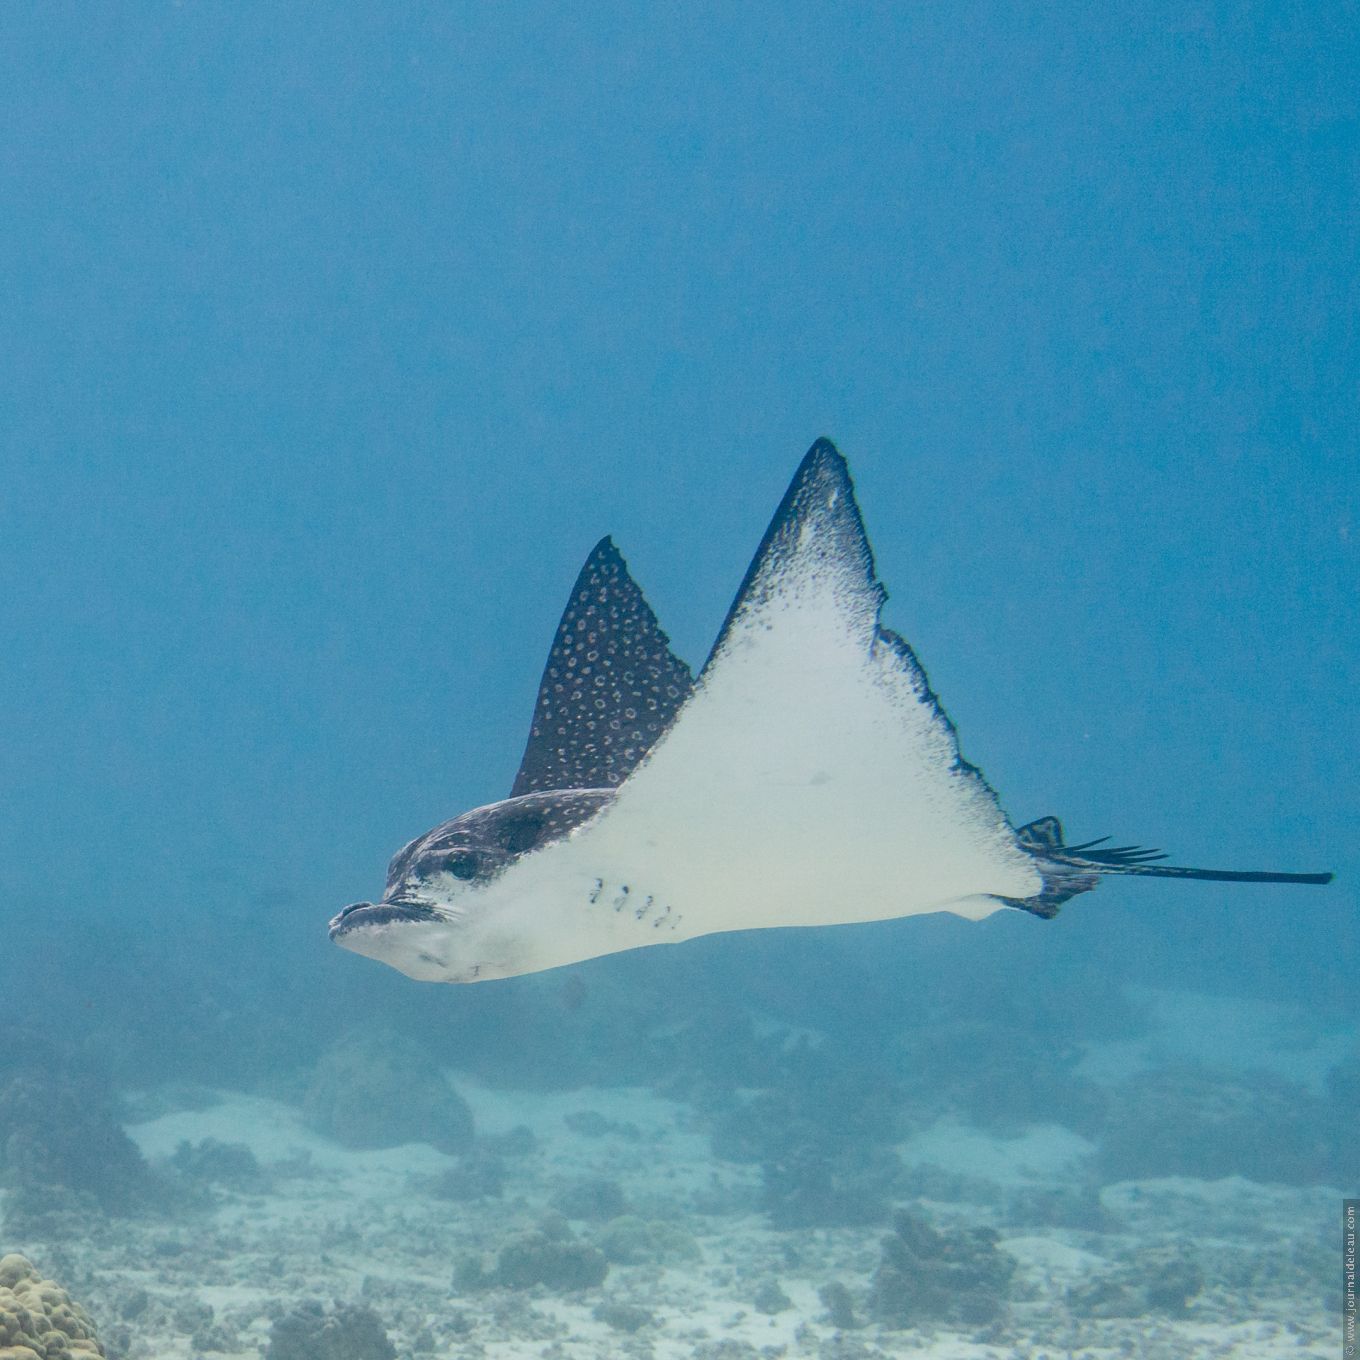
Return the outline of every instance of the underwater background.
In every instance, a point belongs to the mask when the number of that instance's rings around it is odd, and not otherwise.
[[[1340,1199],[1357,1191],[1357,453],[1360,102],[1353,5],[544,5],[14,4],[0,11],[0,1348],[31,1343],[40,1276],[79,1299],[110,1356],[366,1360],[390,1355],[743,1357],[1336,1355],[1341,1332]],[[423,986],[327,943],[327,918],[379,889],[388,857],[413,834],[509,792],[551,634],[585,552],[612,532],[681,657],[700,664],[797,460],[824,433],[847,455],[889,600],[883,621],[906,637],[1013,822],[1056,812],[1071,836],[1165,847],[1176,864],[1337,872],[1328,889],[1112,880],[1046,922],[1017,913],[719,937],[471,988]],[[72,1321],[42,1360],[94,1346]]]

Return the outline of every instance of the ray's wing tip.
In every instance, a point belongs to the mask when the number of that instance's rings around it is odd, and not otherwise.
[[[806,476],[821,468],[843,475],[848,475],[848,462],[828,436],[818,436],[805,455],[799,470],[799,475]]]
[[[594,574],[616,572],[630,577],[626,560],[614,540],[611,534],[607,534],[595,543],[583,563],[581,570],[582,577]]]
[[[801,501],[836,503],[840,501],[854,507],[853,512],[858,519],[859,512],[855,498],[853,481],[848,462],[829,438],[822,436],[813,443],[799,465],[791,481],[774,523],[780,523]]]

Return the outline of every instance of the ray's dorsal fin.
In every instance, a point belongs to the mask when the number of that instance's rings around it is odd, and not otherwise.
[[[669,641],[610,537],[597,543],[581,569],[553,641],[537,698],[529,737],[511,796],[550,790],[615,787],[625,779],[668,726],[693,686],[689,668],[670,651]]]

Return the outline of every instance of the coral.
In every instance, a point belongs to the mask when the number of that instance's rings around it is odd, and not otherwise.
[[[489,1198],[498,1198],[503,1194],[506,1174],[504,1162],[500,1156],[483,1148],[479,1148],[460,1159],[457,1165],[444,1172],[429,1183],[429,1192],[433,1197],[460,1202],[468,1202]]]
[[[452,1285],[457,1292],[470,1292],[495,1286],[519,1290],[541,1285],[551,1290],[565,1292],[594,1287],[604,1282],[608,1269],[606,1258],[599,1249],[575,1238],[565,1218],[551,1213],[534,1229],[516,1234],[501,1247],[494,1267],[487,1272],[480,1257],[466,1254],[456,1265]]]
[[[31,1262],[21,1255],[11,1254],[0,1258],[0,1356],[5,1360],[78,1360],[82,1357],[101,1356],[105,1353],[96,1336],[94,1325],[87,1313],[58,1285],[42,1278]]]
[[[463,1153],[473,1141],[473,1120],[469,1108],[444,1077],[435,1058],[418,1044],[391,1031],[363,1031],[348,1035],[330,1049],[318,1063],[303,1102],[304,1115],[311,1127],[348,1147],[362,1149],[384,1148],[423,1141],[446,1153]]]
[[[1096,1276],[1069,1291],[1067,1301],[1073,1315],[1091,1318],[1136,1318],[1149,1314],[1176,1317],[1186,1316],[1189,1301],[1204,1288],[1204,1275],[1187,1253],[1171,1246],[1147,1251],[1128,1267]]]
[[[842,1332],[838,1332],[817,1346],[817,1360],[890,1360],[889,1354],[856,1338],[847,1336]]]
[[[833,1327],[842,1330],[855,1329],[863,1325],[855,1313],[851,1292],[841,1281],[831,1281],[819,1289],[818,1294],[819,1300],[828,1311],[827,1319]]]
[[[436,1015],[432,1006],[428,1024],[432,1032],[445,1031],[458,1046],[460,1068],[494,1085],[564,1091],[587,1086],[612,1086],[650,1082],[673,1066],[679,1041],[672,1031],[683,1007],[663,989],[641,988],[629,977],[648,970],[646,961],[633,958],[572,972],[564,978],[555,974],[532,976],[470,1003],[462,997],[442,999]]]
[[[614,1330],[630,1333],[636,1332],[655,1321],[654,1315],[648,1308],[628,1303],[607,1301],[596,1306],[591,1314],[596,1320],[604,1322]]]
[[[519,1234],[501,1248],[490,1282],[516,1289],[529,1288],[540,1284],[552,1290],[563,1292],[595,1287],[603,1283],[609,1269],[604,1254],[597,1248],[574,1238],[564,1219],[549,1217],[537,1229]]]
[[[307,1302],[272,1324],[265,1360],[395,1360],[396,1352],[377,1314],[368,1306],[337,1304],[329,1314],[317,1302]]]
[[[769,1315],[774,1315],[787,1310],[793,1306],[793,1302],[775,1279],[771,1278],[762,1282],[753,1296],[753,1306],[758,1312]]]
[[[990,1019],[936,1026],[904,1047],[903,1067],[911,1076],[913,1106],[1006,1134],[1035,1123],[1057,1123],[1085,1134],[1097,1129],[1104,1115],[1104,1089],[1075,1071],[1084,1051],[1080,1045],[1058,1034],[1039,1036],[1031,1029],[1001,1025]]]
[[[898,1183],[901,1169],[897,1155],[883,1148],[822,1150],[811,1145],[763,1166],[761,1203],[774,1227],[783,1229],[856,1226],[881,1222],[886,1218],[889,1201]]]
[[[97,1081],[81,1082],[60,1072],[30,1068],[0,1080],[0,1173],[11,1188],[41,1192],[63,1190],[89,1196],[98,1207],[110,1213],[127,1213],[151,1200],[155,1186],[145,1161],[116,1118],[112,1099]]]
[[[469,1294],[488,1287],[493,1283],[492,1275],[485,1270],[483,1258],[478,1252],[462,1252],[456,1259],[451,1283],[454,1292],[461,1295]]]
[[[93,1227],[100,1222],[102,1215],[98,1205],[90,1194],[70,1190],[64,1187],[26,1184],[19,1183],[7,1192],[4,1202],[3,1226],[10,1237],[23,1240],[70,1241],[89,1236]]]
[[[1008,1224],[1032,1228],[1037,1226],[1067,1228],[1093,1232],[1111,1232],[1114,1227],[1111,1217],[1102,1204],[1098,1187],[1093,1184],[1079,1182],[1071,1185],[1043,1186],[1023,1186],[1011,1192],[1006,1200],[1005,1220]]]
[[[877,1321],[891,1327],[906,1327],[929,1321],[968,1324],[988,1323],[1000,1314],[1009,1295],[1010,1282],[1016,1266],[1015,1259],[997,1247],[998,1235],[988,1228],[945,1232],[933,1228],[923,1217],[902,1208],[894,1216],[894,1233],[884,1239],[882,1261],[875,1274],[868,1299],[869,1311]]]
[[[180,1142],[169,1161],[174,1170],[189,1179],[248,1192],[258,1192],[267,1188],[268,1180],[251,1149],[245,1144],[224,1142],[208,1136],[196,1144],[185,1140]]]
[[[826,1152],[891,1143],[903,1133],[902,1089],[894,1074],[830,1043],[818,1044],[801,1043],[782,1055],[773,1081],[753,1098],[743,1101],[723,1100],[716,1109],[711,1141],[714,1155],[732,1161],[774,1161],[810,1148]]]
[[[734,1338],[725,1338],[715,1341],[700,1341],[691,1352],[692,1360],[761,1360],[761,1352],[748,1342]]]
[[[592,1177],[579,1180],[567,1186],[553,1198],[553,1208],[567,1218],[595,1221],[606,1221],[626,1213],[627,1206],[624,1194],[617,1181],[601,1177]]]
[[[906,1167],[898,1183],[899,1193],[914,1199],[923,1199],[946,1203],[967,1203],[994,1207],[1003,1198],[1004,1192],[999,1182],[990,1179],[948,1170],[934,1162],[924,1161],[914,1163]]]
[[[1207,1179],[1239,1175],[1252,1180],[1300,1185],[1344,1183],[1350,1178],[1341,1161],[1326,1103],[1295,1083],[1268,1072],[1228,1073],[1185,1066],[1138,1073],[1124,1082],[1112,1093],[1109,1119],[1100,1139],[1097,1165],[1106,1182],[1178,1175]]]
[[[674,1097],[700,1102],[706,1089],[729,1091],[735,1088],[759,1089],[768,1085],[786,1062],[788,1034],[764,1023],[757,1025],[754,1014],[743,999],[721,993],[722,984],[717,982],[718,992],[697,1004],[692,1012],[678,1021],[676,1028],[680,1043],[676,1056],[676,1069],[666,1083]]]
[[[621,1215],[602,1226],[595,1234],[595,1241],[609,1262],[619,1264],[678,1264],[701,1259],[702,1253],[697,1240],[681,1225],[659,1220],[645,1220],[633,1215]]]
[[[234,1330],[221,1325],[211,1324],[194,1331],[190,1338],[191,1349],[195,1352],[212,1352],[223,1353],[241,1350],[241,1340]]]
[[[735,1161],[756,1161],[762,1164],[761,1204],[774,1226],[782,1228],[853,1226],[884,1221],[902,1169],[891,1146],[909,1127],[900,1079],[872,1053],[865,1053],[839,1041],[801,1039],[780,1049],[765,1076],[766,1088],[747,1099],[710,1089],[711,1144],[715,1157]]]

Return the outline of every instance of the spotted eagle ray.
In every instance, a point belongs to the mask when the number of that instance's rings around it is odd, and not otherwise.
[[[806,455],[778,508],[697,680],[679,659],[610,537],[597,544],[581,570],[556,634],[541,682],[527,746],[509,798],[464,813],[410,842],[391,859],[382,901],[349,905],[329,923],[333,941],[424,981],[470,982],[536,972],[607,954],[733,930],[862,922],[944,911],[977,920],[1008,907],[1051,918],[1065,901],[1112,875],[1246,882],[1326,884],[1332,875],[1227,871],[1168,866],[1160,852],[1098,841],[1069,845],[1055,816],[1014,827],[979,770],[962,758],[954,729],[909,644],[879,623],[884,600],[845,460],[822,439]]]

